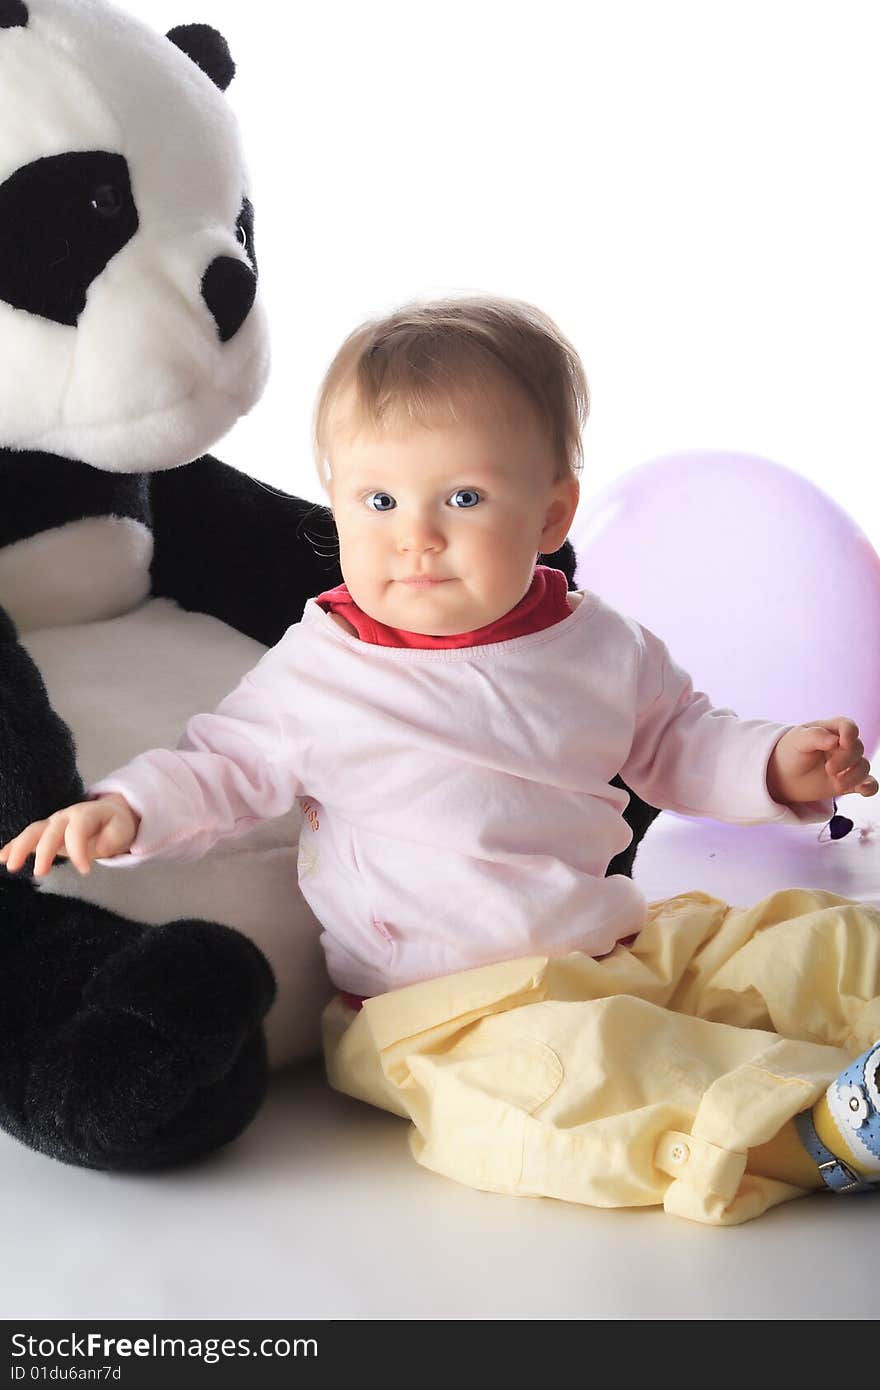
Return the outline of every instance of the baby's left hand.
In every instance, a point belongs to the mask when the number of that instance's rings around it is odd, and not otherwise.
[[[878,781],[870,775],[870,765],[864,756],[864,747],[858,736],[858,727],[850,718],[839,717],[793,727],[777,743],[768,762],[767,785],[771,798],[781,804],[822,800],[857,792],[865,797],[878,793]]]

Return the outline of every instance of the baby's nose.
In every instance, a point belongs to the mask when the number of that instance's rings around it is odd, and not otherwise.
[[[441,529],[431,518],[411,515],[402,519],[398,535],[398,547],[402,552],[436,550],[441,549],[445,543]]]

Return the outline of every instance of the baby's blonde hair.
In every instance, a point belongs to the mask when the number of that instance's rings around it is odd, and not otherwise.
[[[409,303],[385,317],[369,320],[353,331],[336,354],[321,384],[314,417],[314,442],[319,474],[327,482],[330,439],[340,424],[341,404],[346,400],[345,428],[353,433],[365,425],[377,431],[394,424],[429,424],[443,406],[457,419],[457,407],[476,393],[485,399],[498,392],[499,382],[512,386],[529,402],[548,432],[558,466],[558,477],[577,477],[582,467],[581,431],[589,413],[589,388],[578,354],[549,317],[531,304],[502,298],[478,296]]]

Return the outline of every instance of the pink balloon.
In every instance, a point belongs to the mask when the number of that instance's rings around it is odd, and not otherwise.
[[[794,723],[847,714],[857,722],[869,757],[880,741],[880,559],[867,539],[843,509],[806,478],[761,458],[734,454],[694,452],[660,458],[632,470],[580,507],[570,535],[578,556],[577,582],[655,632],[717,706],[733,708],[743,717]]]

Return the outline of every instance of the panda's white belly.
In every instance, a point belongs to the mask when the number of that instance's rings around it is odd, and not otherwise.
[[[150,570],[153,553],[153,535],[147,527],[130,518],[112,516],[88,518],[47,530],[0,549],[0,601],[22,635],[44,627],[100,621],[128,613],[150,593]]]
[[[150,746],[174,747],[190,715],[214,708],[261,656],[266,648],[207,615],[186,613],[169,600],[155,598],[119,618],[29,631],[22,640],[42,672],[53,707],[70,727],[76,741],[78,768],[87,786]],[[42,890],[94,902],[138,921],[153,923],[191,917],[208,918],[238,928],[254,940],[270,960],[278,980],[279,996],[267,1023],[271,1058],[275,1067],[318,1052],[320,1009],[331,993],[319,944],[319,926],[298,890],[295,864],[301,817],[298,810],[220,845],[194,864],[154,863],[124,873],[97,865],[86,878],[64,863],[51,871]]]

